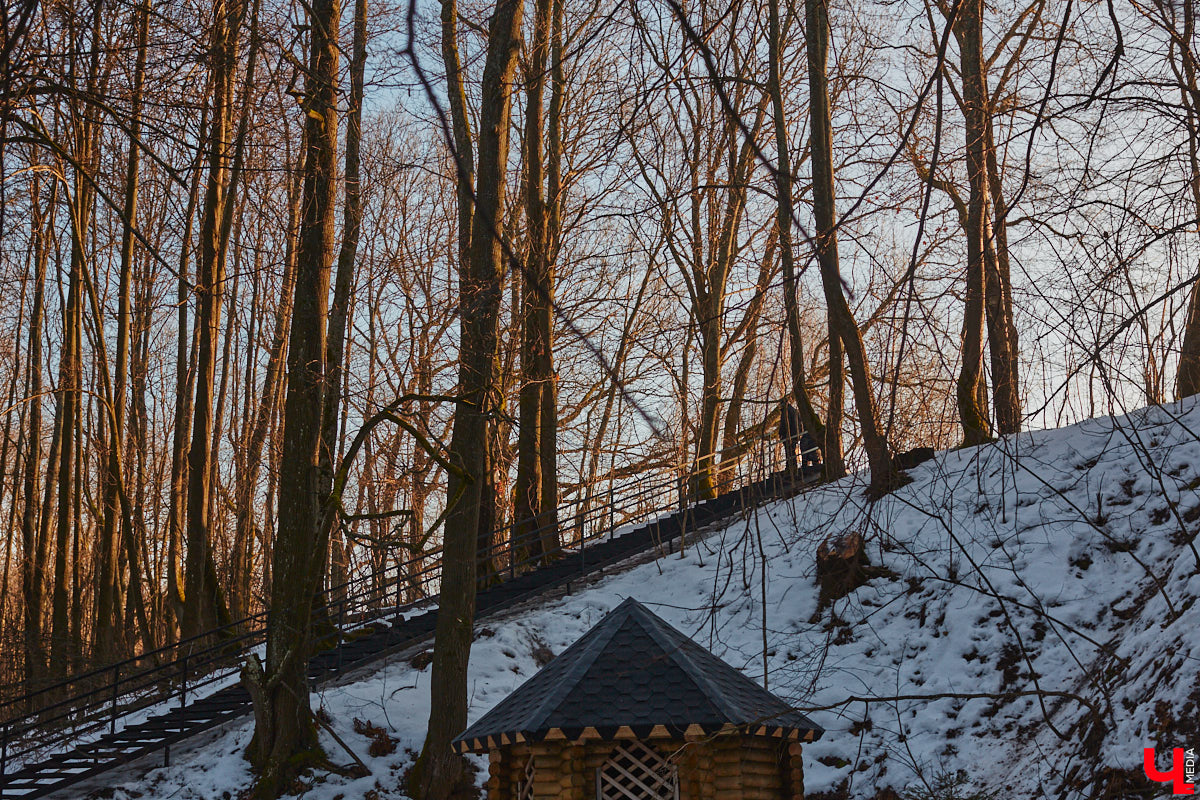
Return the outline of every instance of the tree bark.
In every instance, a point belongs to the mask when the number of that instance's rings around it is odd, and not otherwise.
[[[988,236],[988,182],[986,156],[987,94],[983,73],[982,52],[982,0],[965,0],[954,23],[957,29],[960,48],[963,99],[966,134],[967,167],[970,190],[967,212],[967,271],[962,343],[962,361],[956,392],[965,445],[976,445],[988,440],[991,434],[987,418],[976,397],[982,370],[982,335],[985,300],[985,249]]]
[[[355,0],[353,47],[349,72],[351,85],[346,120],[346,144],[344,178],[345,190],[342,239],[338,255],[333,299],[329,314],[329,333],[326,351],[326,367],[327,375],[322,416],[321,444],[319,449],[320,495],[324,500],[331,493],[338,448],[337,442],[342,411],[340,407],[347,356],[347,328],[354,284],[354,272],[363,214],[360,181],[361,128],[365,62],[367,54],[367,0]],[[328,565],[332,552],[329,547],[330,530],[326,529],[321,532],[319,555],[323,566]],[[319,590],[324,577],[316,583]]]
[[[326,374],[326,331],[330,270],[334,252],[334,220],[337,196],[337,152],[338,32],[340,9],[337,0],[315,0],[309,16],[310,48],[302,108],[306,114],[304,179],[301,223],[296,262],[296,288],[287,359],[288,375],[278,499],[278,522],[274,552],[265,674],[248,678],[255,701],[256,730],[249,748],[250,760],[260,772],[254,792],[258,798],[277,798],[299,771],[321,757],[309,700],[307,677],[313,595],[323,572],[324,560],[320,547],[321,509],[319,454]]]
[[[526,98],[524,154],[525,166],[525,211],[528,224],[526,261],[521,277],[522,318],[521,377],[519,396],[519,426],[513,538],[542,563],[558,554],[556,466],[553,458],[546,458],[555,446],[557,422],[552,355],[552,263],[550,249],[549,215],[544,188],[543,154],[544,96],[555,2],[551,0],[537,0],[526,80]],[[556,483],[553,492],[544,486],[548,480]]]
[[[99,575],[96,590],[95,623],[95,655],[103,661],[118,661],[125,645],[121,640],[124,635],[116,615],[119,594],[118,555],[122,541],[133,543],[133,533],[126,524],[118,494],[124,491],[124,476],[121,470],[121,458],[124,448],[125,401],[130,347],[131,295],[134,249],[133,231],[138,211],[138,187],[140,147],[141,113],[149,23],[149,1],[144,0],[137,12],[137,50],[132,95],[129,148],[124,187],[125,203],[119,274],[115,368],[111,400],[112,408],[109,427],[109,448],[104,501],[104,518],[99,546]],[[128,555],[136,576],[136,551]]]
[[[59,400],[59,462],[48,467],[57,473],[48,480],[58,480],[54,579],[52,599],[52,626],[49,670],[52,677],[61,678],[77,664],[79,656],[78,636],[81,610],[79,591],[79,503],[82,494],[78,480],[83,379],[81,348],[83,272],[86,267],[86,243],[94,208],[94,185],[83,171],[94,169],[96,160],[95,132],[96,124],[89,112],[74,112],[72,121],[75,129],[74,154],[76,161],[74,189],[71,201],[71,241],[68,295],[63,313],[63,336],[60,359]],[[100,8],[98,3],[91,22],[91,56],[87,80],[87,91],[95,92],[99,68]],[[68,554],[72,573],[68,578]]]
[[[76,432],[80,405],[82,375],[80,354],[81,300],[80,276],[83,244],[81,240],[84,215],[90,204],[84,197],[89,193],[80,181],[77,185],[73,211],[77,223],[73,227],[68,292],[63,317],[63,335],[61,347],[58,394],[59,411],[55,435],[59,460],[49,464],[52,474],[48,480],[57,482],[57,502],[52,611],[52,626],[49,671],[54,678],[64,677],[72,661],[72,647],[69,602],[68,555],[72,536],[74,513],[74,489]]]
[[[24,468],[24,498],[22,514],[22,593],[25,623],[23,633],[25,682],[28,690],[34,691],[45,677],[46,655],[42,634],[42,620],[44,609],[45,572],[49,541],[39,520],[44,509],[39,504],[42,445],[42,340],[44,333],[44,299],[48,244],[38,196],[39,181],[31,182],[31,199],[35,275],[28,344],[26,395],[30,400],[27,420],[28,446]],[[51,192],[50,208],[53,209],[56,192]]]
[[[890,491],[900,481],[887,443],[879,427],[871,375],[860,331],[844,294],[838,254],[836,208],[833,168],[831,116],[826,72],[829,26],[825,0],[806,0],[806,36],[810,92],[811,136],[810,142],[813,176],[813,198],[818,262],[831,325],[831,346],[835,337],[840,339],[849,369],[853,394],[871,474],[870,493],[877,495]]]
[[[556,288],[556,265],[562,230],[563,181],[562,176],[562,113],[566,89],[563,61],[564,37],[563,26],[564,0],[552,0],[550,59],[551,92],[547,123],[546,251],[543,275],[545,290],[538,307],[537,322],[542,332],[543,347],[539,355],[538,376],[542,380],[540,436],[542,526],[545,531],[543,540],[547,549],[559,547],[561,539],[558,516],[559,492],[558,463],[558,378],[554,364],[554,300]]]
[[[777,200],[777,225],[781,260],[784,278],[784,301],[787,324],[791,387],[791,392],[804,425],[824,452],[826,448],[826,429],[815,409],[808,392],[803,337],[800,322],[793,236],[793,179],[787,122],[783,102],[781,82],[782,56],[782,33],[779,0],[769,0],[769,67],[768,90],[771,97],[777,154],[775,177]]]
[[[989,107],[986,117],[986,156],[992,217],[987,250],[991,257],[986,258],[985,301],[990,359],[992,370],[992,402],[997,432],[1002,435],[1020,432],[1022,415],[1019,379],[1019,358],[1018,335],[1015,327],[1007,233],[1008,206],[1003,193]]]
[[[442,581],[433,660],[432,706],[427,737],[410,779],[415,794],[427,800],[445,800],[462,776],[462,759],[451,751],[450,741],[466,727],[467,673],[475,609],[476,539],[480,513],[481,491],[488,470],[487,425],[493,399],[501,291],[501,222],[503,210],[512,78],[520,41],[522,6],[521,0],[498,0],[491,21],[481,89],[479,152],[469,258],[460,268],[460,320],[459,391],[448,461],[468,476],[468,481],[451,472],[448,482],[448,501],[452,506],[445,522]]]
[[[193,405],[196,345],[199,329],[191,330],[188,325],[187,312],[189,293],[189,266],[195,210],[198,204],[201,169],[199,152],[190,187],[183,240],[178,267],[175,372],[175,404],[173,412],[170,490],[167,525],[167,561],[166,565],[167,601],[175,634],[180,631],[185,614],[186,599],[184,592],[186,581],[182,556],[187,514],[188,462],[187,453]],[[207,111],[202,116],[200,130],[207,131]]]
[[[240,0],[220,0],[214,7],[212,104],[208,152],[208,175],[200,234],[200,253],[196,290],[198,297],[196,317],[197,338],[196,371],[193,405],[192,438],[188,456],[186,586],[181,635],[186,638],[211,630],[229,618],[217,577],[211,549],[212,466],[216,445],[213,435],[213,408],[218,341],[225,276],[226,249],[222,233],[226,204],[233,201],[226,192],[234,83],[236,71],[238,34],[245,7]]]
[[[1172,49],[1178,48],[1181,65],[1177,72],[1181,79],[1180,96],[1185,112],[1183,116],[1188,129],[1189,185],[1193,206],[1193,214],[1200,220],[1200,98],[1200,88],[1198,84],[1196,59],[1190,46],[1195,34],[1195,13],[1194,0],[1183,0],[1182,9],[1183,26]],[[1185,323],[1176,382],[1176,395],[1179,400],[1200,393],[1200,272],[1190,291],[1185,316]]]

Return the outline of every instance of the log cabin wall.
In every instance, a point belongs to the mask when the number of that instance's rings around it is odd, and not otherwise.
[[[688,740],[651,740],[641,742],[678,766],[679,800],[803,800],[802,745],[797,742],[758,736],[724,735],[711,738]],[[566,742],[550,741],[497,747],[489,750],[488,800],[596,800],[596,772],[607,760],[619,742],[607,741]],[[531,793],[519,794],[531,756],[533,760]]]

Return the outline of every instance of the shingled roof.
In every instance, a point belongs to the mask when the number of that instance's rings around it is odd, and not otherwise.
[[[458,737],[454,745],[462,752],[476,752],[516,742],[565,739],[667,736],[672,738],[737,729],[752,734],[812,740],[824,733],[815,723],[630,598]]]

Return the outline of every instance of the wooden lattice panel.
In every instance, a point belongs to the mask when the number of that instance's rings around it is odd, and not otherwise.
[[[524,777],[518,783],[516,796],[517,800],[533,800],[534,796],[533,792],[534,786],[535,763],[533,755],[530,756],[523,770]]]
[[[609,758],[597,771],[597,800],[678,800],[678,780],[676,768],[657,753],[638,741],[619,745]]]

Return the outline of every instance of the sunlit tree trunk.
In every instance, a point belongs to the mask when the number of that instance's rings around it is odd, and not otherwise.
[[[316,0],[309,14],[309,54],[302,106],[306,113],[304,178],[301,221],[296,260],[296,286],[287,358],[287,387],[283,424],[283,448],[279,474],[278,521],[273,560],[266,668],[246,681],[254,700],[256,725],[248,756],[260,773],[254,792],[260,798],[278,797],[302,769],[319,757],[319,745],[310,705],[307,676],[313,596],[324,571],[324,553],[320,546],[321,510],[319,454],[326,375],[326,338],[331,266],[334,254],[337,177],[338,27],[341,12],[337,0]]]
[[[362,109],[365,64],[367,53],[367,0],[355,0],[353,47],[350,64],[350,91],[346,121],[346,144],[344,178],[345,190],[342,237],[337,259],[337,267],[332,304],[329,311],[329,333],[326,351],[326,379],[319,460],[321,481],[320,494],[323,499],[330,494],[338,449],[338,434],[342,414],[341,401],[344,378],[343,373],[348,354],[347,327],[354,286],[355,265],[363,215],[360,181],[360,164]],[[330,557],[340,553],[340,548],[330,548],[329,541],[332,532],[327,529],[320,532],[319,557],[323,566],[329,564]],[[344,572],[344,565],[339,564],[335,572]],[[324,580],[316,582],[319,589]]]
[[[43,513],[49,514],[40,503],[40,476],[42,449],[42,340],[44,333],[46,271],[49,245],[40,206],[39,181],[35,179],[31,184],[31,227],[33,234],[35,272],[32,307],[29,325],[26,395],[30,399],[27,420],[27,450],[24,468],[24,493],[21,526],[22,530],[23,568],[21,573],[24,608],[24,664],[26,686],[34,690],[45,677],[46,657],[42,628],[44,608],[45,574],[49,540],[40,521]],[[52,191],[48,207],[52,212],[57,192]]]
[[[1193,215],[1200,220],[1200,87],[1198,83],[1196,58],[1191,47],[1195,34],[1195,0],[1182,0],[1181,11],[1183,27],[1171,49],[1172,55],[1176,54],[1180,64],[1176,69],[1176,77],[1181,80],[1180,93],[1188,135],[1189,183]],[[1200,272],[1189,293],[1176,384],[1176,396],[1181,399],[1200,392]],[[1200,230],[1200,222],[1195,225]]]
[[[449,744],[466,727],[467,672],[475,609],[477,527],[479,523],[482,485],[488,470],[487,423],[493,399],[501,291],[501,240],[512,80],[520,41],[522,10],[521,0],[498,0],[490,25],[482,83],[477,173],[469,259],[460,268],[460,324],[459,387],[448,461],[463,474],[450,474],[447,495],[453,506],[445,521],[441,594],[437,620],[431,691],[432,703],[427,737],[411,777],[413,792],[428,800],[445,800],[462,777],[462,761]]]
[[[1001,184],[990,111],[986,120],[986,152],[988,183],[992,214],[989,240],[991,257],[986,259],[985,299],[992,382],[993,407],[997,432],[1002,435],[1019,432],[1021,428],[1021,412],[1018,336],[1015,326],[1007,232],[1008,209]]]
[[[836,206],[833,169],[832,131],[826,67],[828,46],[829,24],[825,0],[806,0],[806,37],[809,73],[811,128],[810,144],[813,175],[813,201],[816,230],[817,257],[831,325],[831,344],[835,336],[840,339],[849,369],[853,394],[863,440],[871,471],[871,491],[876,494],[888,491],[898,483],[898,477],[886,440],[880,430],[870,370],[860,331],[844,294],[838,254]],[[838,363],[831,360],[831,370]]]
[[[212,467],[217,444],[213,435],[213,412],[218,342],[225,282],[226,242],[221,234],[226,204],[233,201],[226,193],[238,36],[244,9],[240,0],[222,0],[214,6],[212,100],[208,146],[208,175],[200,234],[200,254],[196,287],[198,297],[196,317],[197,339],[196,372],[193,405],[192,437],[188,457],[186,586],[182,635],[186,638],[214,628],[229,619],[211,551]]]
[[[957,400],[965,445],[975,445],[987,440],[991,434],[986,415],[976,397],[982,372],[985,293],[985,245],[988,234],[988,182],[986,156],[987,92],[983,76],[982,53],[982,0],[964,0],[955,20],[960,47],[963,102],[966,127],[967,169],[971,193],[967,205],[967,272],[962,341],[962,361],[957,384]]]
[[[779,0],[768,0],[770,21],[768,43],[770,51],[768,89],[771,99],[777,157],[775,179],[777,200],[776,213],[781,261],[784,279],[784,299],[788,336],[788,345],[792,398],[795,402],[805,429],[811,434],[824,453],[828,448],[826,429],[815,409],[810,397],[807,382],[803,336],[800,320],[793,236],[793,175],[787,121],[783,101],[781,78],[782,60],[782,33]]]
[[[519,399],[519,428],[513,541],[525,543],[532,555],[544,560],[554,556],[560,548],[556,520],[557,491],[548,491],[546,481],[556,482],[557,469],[553,458],[546,458],[555,446],[557,424],[552,353],[552,314],[553,274],[548,207],[544,190],[544,103],[551,34],[556,4],[551,0],[536,0],[526,88],[524,159],[525,165],[525,211],[528,224],[528,253],[521,279],[522,321],[521,371]]]
[[[141,113],[149,22],[149,1],[144,0],[137,13],[137,52],[132,93],[130,140],[124,186],[124,220],[120,254],[115,365],[110,403],[108,466],[104,494],[104,518],[99,546],[99,575],[96,590],[95,630],[95,653],[101,660],[117,660],[121,652],[123,635],[117,611],[119,601],[118,556],[122,541],[135,547],[126,553],[131,571],[131,583],[141,584],[133,530],[129,530],[118,494],[125,491],[121,463],[125,443],[124,428],[129,354],[134,248],[133,230],[137,220],[140,153]]]

